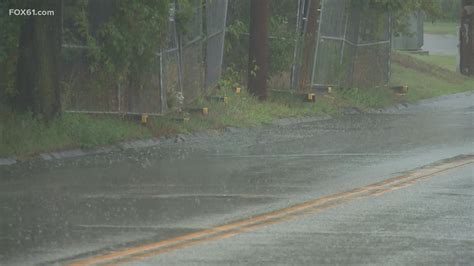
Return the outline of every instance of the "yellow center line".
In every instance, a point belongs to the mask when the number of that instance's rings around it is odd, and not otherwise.
[[[311,200],[285,208],[211,228],[157,242],[137,246],[115,251],[109,253],[76,260],[66,264],[67,265],[83,266],[88,265],[112,265],[115,263],[121,263],[135,261],[195,245],[227,238],[247,232],[253,231],[265,226],[290,220],[306,215],[323,211],[360,198],[377,196],[413,185],[421,180],[449,170],[469,164],[474,163],[474,155],[466,155],[452,158],[450,160],[439,163],[435,165],[429,165],[423,168],[410,171],[405,174],[393,177],[380,182],[375,183],[348,191],[326,196]]]

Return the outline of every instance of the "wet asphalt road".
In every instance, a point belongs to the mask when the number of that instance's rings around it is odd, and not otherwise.
[[[404,171],[457,155],[474,153],[474,93],[466,93],[425,102],[416,106],[369,114],[351,114],[339,118],[295,124],[283,120],[276,124],[249,130],[231,130],[225,133],[198,134],[183,143],[168,143],[152,148],[49,162],[33,162],[0,168],[0,265],[21,265],[60,262],[64,259],[82,257],[138,244],[162,240],[304,201],[380,181]],[[472,250],[474,246],[472,196],[473,168],[466,167],[380,198],[358,201],[303,219],[268,227],[263,230],[167,254],[139,263],[174,262],[178,265],[200,263],[256,264],[260,262],[290,264],[311,264],[315,262],[342,263],[396,263],[445,261],[462,263],[473,261]]]
[[[474,185],[473,179],[474,165],[464,167],[436,176],[408,188],[402,189],[376,197],[348,203],[325,211],[269,226],[250,232],[246,232],[232,237],[189,247],[149,258],[126,263],[123,265],[325,265],[349,265],[360,264],[383,265],[471,265],[474,261],[474,211],[473,207]]]
[[[457,36],[453,35],[428,34],[427,34],[424,34],[424,44],[422,50],[428,51],[430,54],[447,55],[459,55],[459,50],[458,46],[459,42],[459,38]]]

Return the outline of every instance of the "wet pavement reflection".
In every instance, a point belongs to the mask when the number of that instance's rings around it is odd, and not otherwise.
[[[11,166],[0,166],[0,264],[31,264],[50,262],[142,242],[164,239],[276,208],[318,196],[330,194],[377,181],[401,171],[460,154],[473,153],[473,127],[474,94],[466,93],[425,102],[420,105],[365,114],[354,114],[326,120],[284,125],[271,125],[222,133],[196,134],[183,143],[171,143],[149,148],[69,159],[48,161],[30,161]]]

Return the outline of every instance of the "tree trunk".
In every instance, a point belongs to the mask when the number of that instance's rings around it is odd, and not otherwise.
[[[30,0],[27,6],[33,11],[54,11],[54,15],[35,16],[33,15],[25,17],[25,20],[21,26],[21,30],[19,44],[19,56],[18,60],[16,85],[18,94],[15,100],[15,106],[21,111],[31,111],[35,116],[40,117],[48,121],[54,118],[60,111],[60,70],[61,48],[61,0],[40,0],[42,1]]]
[[[268,56],[268,27],[269,5],[269,0],[251,0],[250,21],[249,53],[248,84],[248,89],[251,94],[256,96],[261,100],[265,100],[267,96]]]

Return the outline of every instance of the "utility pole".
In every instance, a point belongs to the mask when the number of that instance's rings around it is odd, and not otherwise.
[[[460,70],[462,74],[467,75],[474,75],[474,12],[474,0],[463,0],[462,3],[460,35]]]
[[[269,8],[269,0],[251,0],[250,21],[249,52],[248,83],[248,89],[251,94],[256,96],[261,100],[265,100],[267,97],[268,57],[268,30]]]
[[[308,0],[309,7],[306,24],[306,29],[304,33],[304,40],[302,62],[300,76],[299,84],[300,90],[304,90],[310,87],[312,82],[310,79],[311,74],[310,71],[313,71],[312,66],[314,58],[314,54],[316,49],[316,43],[317,35],[319,34],[318,30],[321,4],[321,0]]]

